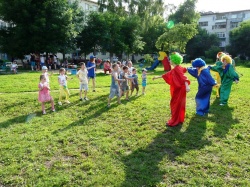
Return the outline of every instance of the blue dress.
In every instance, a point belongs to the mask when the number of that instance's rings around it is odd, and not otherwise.
[[[187,68],[188,71],[193,77],[197,78],[198,82],[198,91],[195,98],[196,104],[196,114],[202,116],[209,112],[210,103],[210,99],[213,86],[216,85],[216,82],[212,77],[209,70],[205,68],[201,70],[200,74],[198,74],[198,70],[195,68]]]

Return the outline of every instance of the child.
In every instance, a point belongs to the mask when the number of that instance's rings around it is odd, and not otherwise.
[[[142,77],[141,75],[142,79],[142,95],[145,95],[145,91],[147,84],[147,74],[153,74],[151,73],[147,73],[147,70],[144,68],[142,71]]]
[[[104,72],[105,76],[108,70],[109,74],[111,73],[111,65],[109,60],[108,59],[105,63],[104,61]]]
[[[120,84],[121,90],[121,96],[124,94],[126,94],[126,100],[129,100],[129,89],[128,80],[132,80],[134,78],[129,78],[128,75],[128,67],[126,66],[123,67],[123,72],[121,72],[120,77],[121,79],[125,79],[125,81]]]
[[[221,60],[223,64],[223,65],[219,67],[215,66],[211,67],[211,65],[209,68],[214,71],[218,72],[221,76],[221,80],[220,95],[220,105],[222,106],[226,104],[227,104],[231,90],[232,84],[235,80],[235,83],[238,83],[239,79],[239,77],[237,73],[235,71],[232,65],[232,60],[230,56],[226,55],[222,56]]]
[[[186,96],[186,92],[189,92],[190,90],[189,86],[190,82],[184,74],[186,72],[186,68],[181,67],[180,65],[183,61],[183,58],[179,53],[175,52],[171,54],[170,59],[171,64],[174,68],[165,74],[161,76],[154,76],[153,80],[157,79],[162,78],[164,79],[166,83],[170,85],[171,100],[170,104],[171,112],[171,119],[165,124],[171,127],[176,126],[183,123],[184,122],[185,114]]]
[[[42,75],[44,75],[46,79],[46,81],[48,84],[48,86],[50,82],[49,77],[50,76],[52,75],[47,73],[49,72],[47,72],[48,70],[47,66],[42,66]]]
[[[60,68],[59,73],[60,75],[58,77],[58,82],[60,86],[60,91],[59,100],[58,104],[61,105],[62,105],[62,96],[64,92],[66,96],[66,98],[65,102],[69,104],[70,103],[69,100],[69,94],[70,96],[69,91],[67,85],[67,76],[65,75],[65,71],[66,72],[64,68]]]
[[[82,90],[84,90],[84,100],[86,101],[90,100],[87,98],[88,84],[88,72],[87,70],[84,62],[82,62],[81,65],[81,69],[77,72],[77,76],[80,82],[80,101],[82,101]]]
[[[192,62],[192,66],[195,68],[187,68],[189,74],[196,78],[197,78],[199,86],[198,87],[198,91],[195,98],[196,104],[196,114],[202,116],[203,116],[209,112],[210,100],[212,89],[216,84],[215,80],[212,77],[210,73],[209,69],[205,68],[206,64],[202,59],[198,58]]]
[[[222,74],[220,74],[216,71],[213,71],[214,73],[217,84],[215,87],[216,89],[216,97],[220,97],[219,93],[221,82],[221,78]],[[221,58],[225,55],[226,55],[225,53],[221,52],[219,52],[216,57],[217,57],[217,60],[215,64],[214,69],[219,69],[217,68],[221,69],[223,64],[221,60]]]
[[[11,63],[11,72],[12,70],[15,75],[17,73],[17,69],[18,67],[16,61],[13,61],[12,65]]]
[[[111,82],[110,93],[108,101],[108,105],[107,106],[109,109],[111,100],[116,94],[118,100],[118,104],[121,104],[120,99],[120,91],[118,82],[123,82],[126,80],[124,79],[118,79],[118,66],[116,63],[112,65],[112,68],[113,70],[111,74]]]
[[[46,79],[44,75],[40,75],[40,82],[38,86],[39,88],[39,95],[38,99],[40,103],[41,101],[42,106],[42,110],[43,114],[46,114],[45,107],[45,102],[46,102],[50,101],[51,103],[51,108],[53,112],[55,112],[54,103],[54,101],[51,95],[50,94],[50,88],[46,81]]]
[[[135,88],[136,90],[136,96],[138,96],[139,87],[138,84],[138,75],[136,73],[137,70],[134,68],[132,71],[132,76],[133,80],[132,81],[131,94],[131,96],[134,90]]]
[[[88,77],[89,80],[92,79],[92,87],[94,93],[95,91],[95,76],[96,78],[95,69],[96,68],[95,59],[96,57],[91,55],[90,57],[90,61],[87,63]]]

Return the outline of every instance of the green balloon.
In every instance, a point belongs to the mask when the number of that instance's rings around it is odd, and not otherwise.
[[[168,21],[167,26],[168,29],[170,29],[174,27],[174,22],[172,21]]]

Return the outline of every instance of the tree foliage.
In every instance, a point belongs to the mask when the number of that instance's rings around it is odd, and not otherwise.
[[[250,40],[250,34],[249,36],[250,30],[250,21],[245,21],[240,24],[240,26],[234,29],[230,32],[230,51],[229,51],[230,53],[246,55],[246,56],[250,56],[250,44],[249,46]]]
[[[128,53],[133,53],[138,52],[142,50],[144,46],[144,42],[142,42],[142,38],[140,36],[138,18],[135,16],[121,16],[114,13],[108,12],[102,13],[93,13],[88,16],[87,22],[78,40],[78,44],[81,49],[85,54],[90,52],[94,50],[98,46],[103,50],[109,52],[112,58],[114,53],[118,55],[124,52]]]
[[[29,0],[24,1],[8,0],[0,0],[0,5],[1,19],[13,25],[0,31],[1,43],[1,50],[14,56],[18,56],[26,54],[30,52],[49,52],[68,51],[70,46],[70,48],[75,46],[75,39],[81,29],[83,13],[79,8],[78,3],[69,4],[68,0],[41,0],[37,1]]]
[[[207,51],[213,46],[219,46],[220,42],[220,40],[217,36],[216,34],[209,34],[206,30],[199,27],[198,28],[198,34],[193,37],[190,41],[188,41],[186,48],[186,53],[188,54],[188,58],[193,59],[201,56],[205,56],[208,58],[210,58],[211,57],[207,57],[205,53],[205,51]]]
[[[176,12],[169,16],[168,20],[171,20],[175,22],[175,23],[192,24],[197,24],[198,18],[199,20],[200,15],[199,13],[195,11],[195,6],[198,0],[185,0],[185,2],[179,6]]]
[[[161,50],[168,51],[176,50],[181,52],[185,52],[186,45],[188,41],[194,37],[197,33],[196,24],[183,24],[182,23],[175,25],[172,29],[168,29],[165,33],[160,36],[157,41],[156,44],[157,49]]]

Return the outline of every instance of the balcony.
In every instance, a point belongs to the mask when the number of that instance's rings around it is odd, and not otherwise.
[[[229,20],[232,22],[242,22],[243,20],[243,18],[233,18]]]

